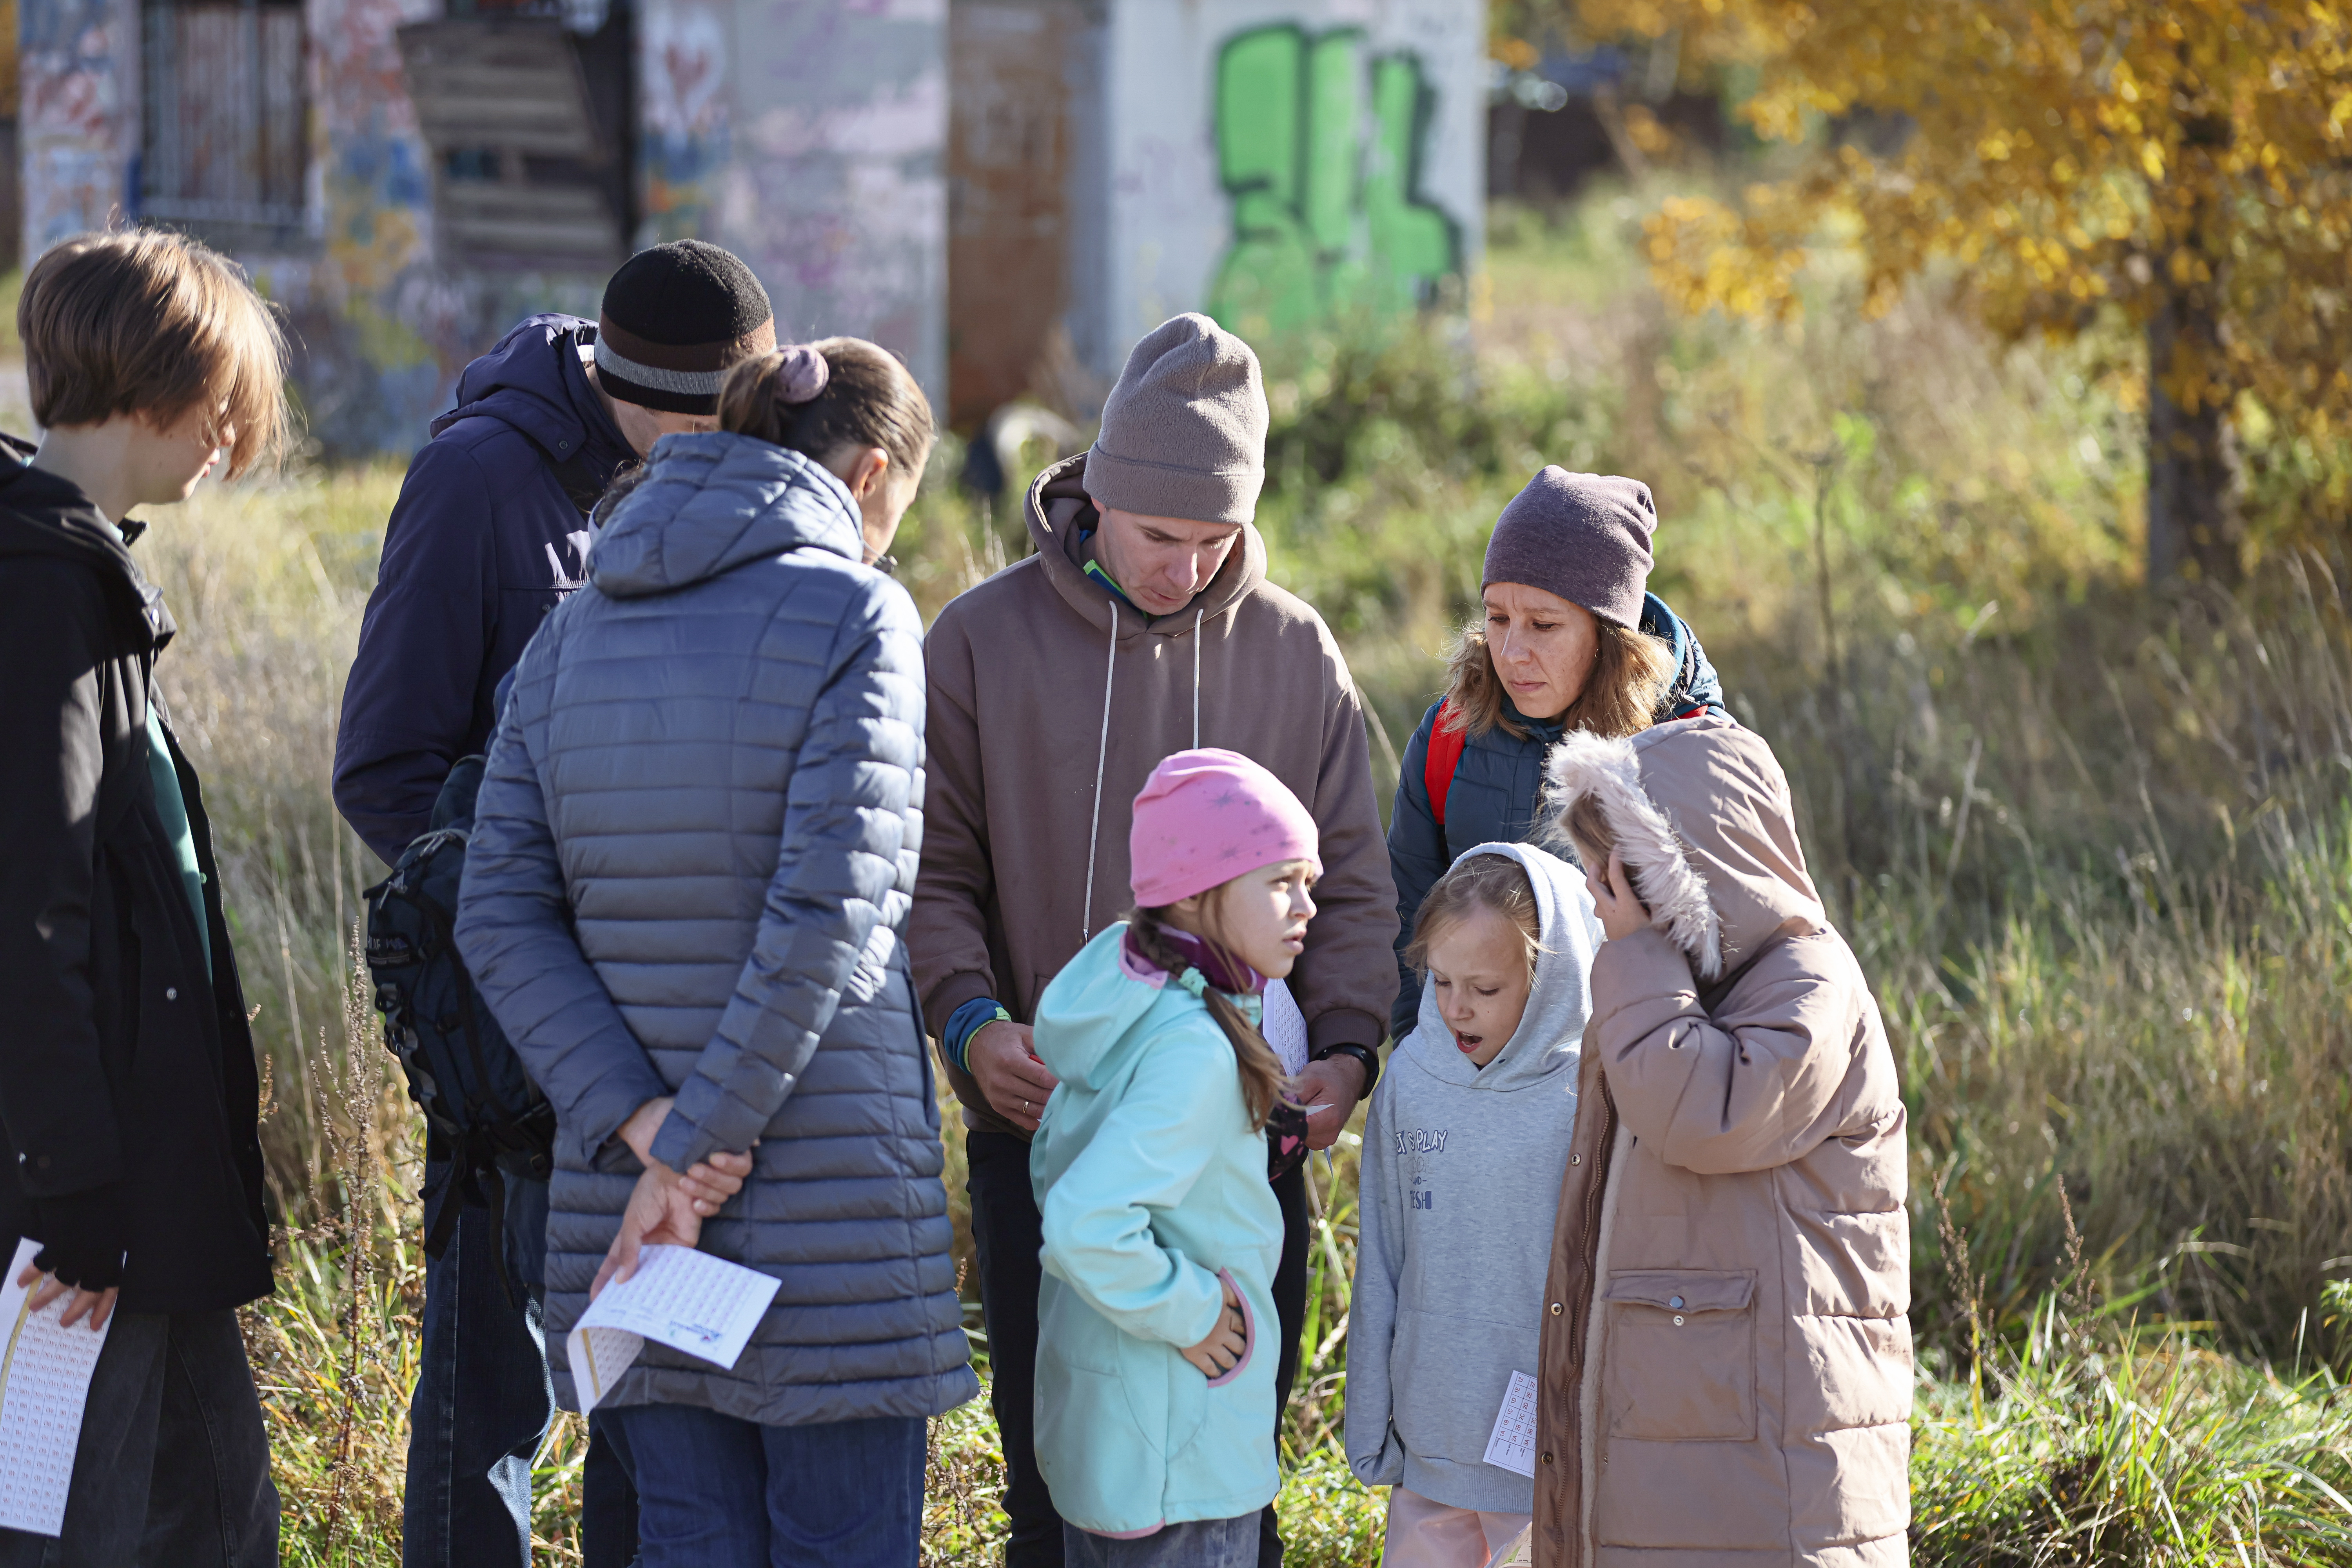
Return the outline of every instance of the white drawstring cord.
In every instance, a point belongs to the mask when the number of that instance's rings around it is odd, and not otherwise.
[[[1111,710],[1118,613],[1116,603],[1111,604],[1110,637],[1108,642],[1104,700],[1087,872],[1081,940],[1082,946],[1090,939],[1092,889],[1095,878],[1103,786],[1107,759],[1108,737]]]
[[[1202,632],[1204,611],[1196,611],[1192,706],[1192,749],[1197,750],[1201,748],[1201,732],[1200,717],[1202,674]]]

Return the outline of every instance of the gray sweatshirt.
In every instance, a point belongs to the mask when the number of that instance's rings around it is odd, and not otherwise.
[[[1460,1052],[1425,988],[1417,1027],[1396,1049],[1375,1090],[1366,1125],[1360,1194],[1360,1245],[1349,1326],[1345,1437],[1351,1469],[1365,1485],[1401,1485],[1444,1505],[1503,1513],[1532,1510],[1532,1480],[1483,1460],[1514,1371],[1537,1375],[1544,1285],[1559,1193],[1570,1151],[1581,1034],[1589,1013],[1588,973],[1603,936],[1578,868],[1529,845],[1487,843],[1465,853],[1506,855],[1525,865],[1537,894],[1543,949],[1526,1011],[1508,1045],[1482,1071]]]

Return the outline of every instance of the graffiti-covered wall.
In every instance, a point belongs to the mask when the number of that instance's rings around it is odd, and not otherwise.
[[[25,254],[28,259],[55,240],[104,224],[125,197],[128,168],[137,142],[136,7],[131,0],[26,0],[19,9],[20,142],[24,186]]]
[[[935,395],[945,393],[947,0],[567,0],[562,11],[585,36],[618,5],[636,39],[635,123],[608,127],[636,168],[635,246],[694,236],[729,246],[750,262],[775,300],[782,331],[866,335],[902,354]],[[285,305],[299,341],[298,377],[310,429],[330,450],[406,452],[421,442],[466,363],[521,316],[552,309],[594,316],[604,273],[458,264],[435,242],[435,158],[420,131],[396,32],[404,24],[487,7],[430,0],[302,0],[305,47],[288,68],[307,104],[308,172],[299,225],[258,245],[241,233],[205,233],[247,265],[261,289]],[[58,239],[141,212],[142,103],[142,0],[22,0],[24,234],[27,258]]]
[[[649,242],[694,236],[725,245],[751,262],[775,301],[780,332],[799,336],[855,331],[902,355],[935,396],[945,392],[947,51],[948,0],[646,0],[641,50]]]
[[[1280,331],[1351,310],[1391,310],[1430,299],[1475,264],[1482,242],[1486,46],[1483,8],[1475,0],[1200,0],[1177,5],[1132,0],[1113,11],[1109,52],[1111,218],[1104,293],[1111,352],[1174,310],[1204,309],[1249,336]]]
[[[1260,342],[1352,312],[1394,313],[1446,299],[1475,271],[1482,244],[1486,60],[1482,0],[955,0],[953,286],[957,416],[968,420],[1024,388],[1052,402],[1070,383],[1056,363],[1072,361],[1107,384],[1136,337],[1173,311],[1204,310]],[[1060,262],[1047,266],[1039,252],[1057,245]]]

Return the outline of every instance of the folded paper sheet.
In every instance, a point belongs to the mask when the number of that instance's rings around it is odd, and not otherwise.
[[[84,1321],[66,1329],[60,1321],[69,1296],[60,1298],[36,1313],[29,1309],[32,1288],[16,1284],[41,1245],[26,1237],[0,1282],[0,1527],[51,1537],[60,1536],[80,1427],[92,1374],[112,1322],[94,1332]]]
[[[782,1281],[688,1247],[657,1245],[642,1247],[637,1270],[627,1281],[607,1285],[567,1336],[567,1350],[582,1415],[593,1409],[618,1382],[648,1339],[729,1369],[736,1363]]]
[[[1296,1076],[1307,1064],[1309,1046],[1306,1021],[1285,980],[1269,980],[1263,994],[1261,1034],[1276,1055],[1286,1076]]]
[[[1483,1458],[1485,1462],[1532,1479],[1534,1473],[1534,1450],[1537,1430],[1538,1384],[1530,1375],[1514,1371]]]

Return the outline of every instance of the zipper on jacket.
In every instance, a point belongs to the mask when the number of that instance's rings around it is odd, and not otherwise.
[[[1575,1532],[1573,1563],[1582,1563],[1589,1557],[1590,1535],[1587,1521],[1591,1500],[1583,1495],[1582,1406],[1587,1370],[1585,1356],[1591,1315],[1597,1289],[1598,1253],[1618,1120],[1605,1074],[1600,1075],[1601,1116],[1595,1172],[1587,1183],[1576,1267],[1582,1276],[1570,1275],[1565,1294],[1573,1308],[1569,1322],[1570,1368],[1563,1395],[1566,1412],[1562,1432],[1579,1435],[1578,1463],[1572,1475],[1563,1477],[1574,1504],[1561,1522]]]

